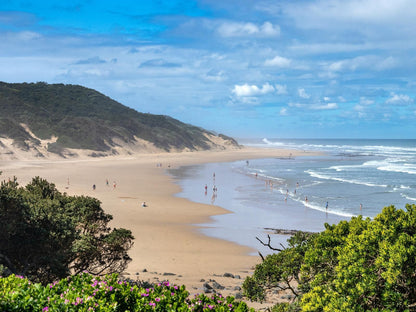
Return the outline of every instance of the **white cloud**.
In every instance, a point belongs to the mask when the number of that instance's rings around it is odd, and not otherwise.
[[[298,90],[298,94],[301,98],[308,99],[310,98],[310,95],[306,93],[305,89],[303,88],[299,88]]]
[[[360,112],[364,111],[365,107],[362,105],[358,104],[356,105],[355,105],[353,109]]]
[[[338,107],[337,103],[316,104],[311,104],[293,103],[289,103],[289,106],[299,108],[313,110],[330,110],[337,109]]]
[[[374,100],[368,99],[365,97],[360,97],[360,105],[366,105],[366,106],[374,104]]]
[[[341,60],[331,63],[327,65],[327,69],[330,73],[346,71],[355,71],[361,69],[369,69],[373,70],[380,71],[391,69],[397,66],[398,64],[397,60],[391,56],[387,57],[383,57],[372,55],[367,55],[363,56],[359,56],[354,58]]]
[[[330,97],[326,97],[325,95],[324,100],[325,101],[327,102],[330,101]]]
[[[274,92],[275,90],[273,86],[268,83],[265,83],[260,89],[258,86],[254,85],[250,85],[246,84],[242,85],[235,85],[232,91],[236,96],[241,97],[249,97],[262,95]]]
[[[211,70],[207,73],[202,75],[202,78],[207,81],[221,82],[225,80],[226,78],[225,72],[220,70],[221,71],[217,71]]]
[[[284,85],[275,84],[276,93],[280,95],[287,94],[287,87],[288,86]]]
[[[287,58],[276,55],[273,59],[267,59],[264,64],[266,65],[264,66],[277,67],[286,68],[290,66],[291,64],[291,60]]]
[[[325,103],[327,104],[322,104],[312,105],[310,108],[314,110],[330,110],[337,109],[338,107],[337,103]]]
[[[281,109],[279,114],[282,116],[284,116],[288,115],[287,108],[283,108]]]
[[[389,29],[396,29],[400,33],[399,25],[414,25],[416,20],[416,10],[414,10],[414,0],[352,0],[348,1],[340,0],[318,0],[308,2],[306,5],[302,2],[293,2],[284,8],[285,12],[295,19],[298,26],[307,29],[311,28],[328,30],[335,29],[345,29],[354,28],[361,31],[368,31],[368,26],[379,26],[383,27],[388,26]],[[363,28],[362,25],[366,25],[367,29]]]
[[[414,100],[407,95],[391,93],[391,97],[388,99],[386,101],[387,104],[398,105],[405,105],[410,104],[414,102]]]
[[[272,37],[280,35],[280,28],[278,25],[274,25],[269,22],[266,22],[261,25],[257,25],[253,23],[243,23],[229,22],[225,22],[218,27],[218,31],[221,36],[226,37]]]

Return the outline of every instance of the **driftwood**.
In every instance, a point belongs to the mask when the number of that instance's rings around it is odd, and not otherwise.
[[[313,234],[313,232],[304,231],[296,230],[279,229],[269,228],[263,228],[268,231],[273,231],[273,234],[286,235],[292,236],[299,232],[307,233],[309,234]],[[268,239],[268,240],[267,244],[257,237],[256,238],[262,245],[267,247],[271,250],[275,251],[279,251],[279,252],[285,249],[286,249],[284,245],[280,243],[281,248],[276,248],[271,246],[271,239],[270,234],[267,235]],[[258,253],[261,258],[263,262],[264,261],[264,257],[259,251]]]

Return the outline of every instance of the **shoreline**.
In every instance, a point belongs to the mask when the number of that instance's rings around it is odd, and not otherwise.
[[[202,234],[200,224],[209,223],[213,216],[230,213],[219,206],[196,203],[174,195],[180,193],[180,188],[165,170],[171,168],[208,163],[218,163],[259,158],[284,157],[306,155],[316,155],[317,153],[293,150],[271,149],[245,147],[239,150],[149,154],[136,155],[130,158],[123,158],[50,161],[46,160],[34,161],[0,161],[1,181],[16,176],[20,186],[26,185],[34,176],[39,176],[55,184],[59,191],[72,195],[87,195],[99,199],[105,212],[113,215],[112,227],[121,227],[132,230],[135,241],[129,253],[133,260],[123,275],[129,278],[155,282],[167,279],[173,283],[185,285],[190,294],[203,292],[203,280],[208,281],[213,279],[227,288],[219,291],[225,295],[234,294],[246,277],[260,260],[258,256],[250,256],[251,249],[222,239],[214,238]],[[225,272],[242,278],[224,277]],[[140,207],[144,200],[149,207]],[[106,186],[106,179],[110,180],[110,185]],[[97,190],[91,189],[94,183]]]
[[[289,199],[284,201],[284,195],[278,189],[267,184],[268,178],[245,171],[256,160],[252,160],[249,165],[246,161],[238,161],[223,163],[208,163],[196,165],[191,165],[168,170],[182,190],[177,196],[202,204],[215,205],[228,209],[231,213],[212,216],[209,222],[198,224],[200,232],[210,237],[218,238],[251,248],[251,255],[256,255],[260,251],[264,256],[273,252],[269,249],[261,245],[256,238],[266,239],[270,228],[277,228],[290,231],[297,230],[309,232],[318,232],[324,230],[324,223],[335,224],[345,218],[334,213],[324,212],[307,207],[303,203]],[[273,235],[273,245],[277,246],[281,244],[287,245],[288,236],[280,233]],[[204,194],[204,185],[208,185],[207,190]],[[213,179],[213,173],[216,173],[216,180]],[[216,191],[212,191],[215,185]]]

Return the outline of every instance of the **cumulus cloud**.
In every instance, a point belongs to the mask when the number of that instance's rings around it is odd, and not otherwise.
[[[397,105],[406,105],[410,104],[414,102],[414,100],[407,95],[391,93],[391,94],[390,98],[386,100],[387,105],[388,104]]]
[[[280,35],[280,27],[269,22],[266,22],[261,25],[257,25],[249,22],[247,23],[225,22],[218,27],[218,33],[223,37],[252,37],[250,36],[259,37],[272,37]]]
[[[236,96],[241,97],[249,97],[263,95],[274,92],[275,88],[271,85],[268,82],[261,87],[259,88],[258,86],[254,85],[250,85],[246,84],[242,85],[235,85],[232,91]]]
[[[298,90],[298,94],[301,98],[305,99],[309,99],[310,97],[310,95],[306,93],[305,89],[303,88],[299,88]]]
[[[291,60],[287,58],[276,55],[273,59],[267,59],[264,64],[266,65],[264,66],[274,67],[288,68],[291,64]]]

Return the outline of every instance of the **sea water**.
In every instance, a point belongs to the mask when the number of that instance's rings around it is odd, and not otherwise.
[[[404,209],[406,204],[416,204],[416,140],[337,140],[264,139],[240,141],[245,145],[268,148],[287,148],[297,150],[316,151],[323,152],[323,156],[293,157],[258,159],[227,163],[207,164],[187,167],[170,171],[182,189],[178,196],[202,203],[219,205],[232,213],[212,217],[212,222],[200,225],[204,234],[215,237],[225,239],[266,252],[256,238],[266,241],[267,228],[312,231],[322,231],[326,222],[332,224],[360,215],[373,218],[386,206],[393,205],[397,208]],[[273,236],[277,245],[284,244],[286,236]]]

